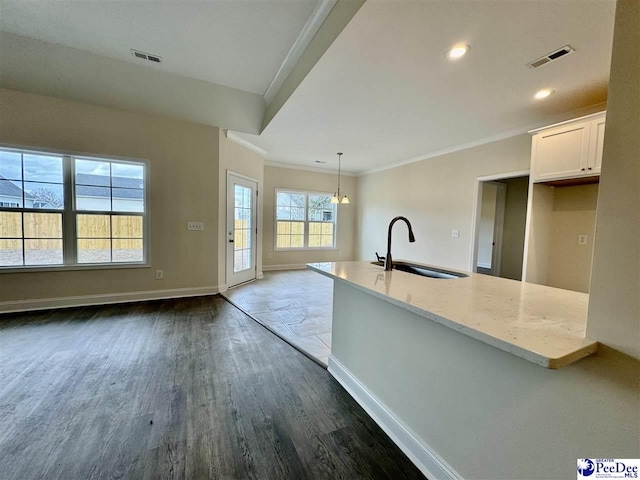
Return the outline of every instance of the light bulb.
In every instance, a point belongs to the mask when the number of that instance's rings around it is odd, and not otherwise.
[[[537,92],[534,96],[534,98],[538,100],[543,99],[548,97],[555,92],[554,91],[553,89],[542,89]]]
[[[341,201],[342,204],[348,204],[350,203],[349,199],[347,195],[345,195]]]
[[[334,195],[331,199],[330,203],[334,204],[338,204],[339,202],[339,198],[338,200],[337,194],[334,194]]]
[[[466,44],[457,44],[448,51],[447,56],[450,60],[456,60],[462,57],[470,50],[470,46]]]

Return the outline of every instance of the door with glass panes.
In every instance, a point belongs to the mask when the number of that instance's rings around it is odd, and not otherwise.
[[[235,174],[229,173],[227,184],[227,253],[226,257],[227,269],[226,284],[230,287],[252,280],[256,278],[256,240],[257,232],[256,215],[257,181]]]

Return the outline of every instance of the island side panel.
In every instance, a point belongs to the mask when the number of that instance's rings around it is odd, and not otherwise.
[[[574,478],[577,459],[586,457],[635,458],[640,450],[640,362],[608,349],[560,370],[548,370],[407,311],[352,287],[343,281],[334,282],[334,311],[331,355],[426,444],[444,459],[462,478],[496,478],[527,479]]]

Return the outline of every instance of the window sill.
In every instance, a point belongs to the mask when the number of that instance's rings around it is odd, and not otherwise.
[[[0,268],[0,274],[15,273],[55,272],[64,271],[104,270],[123,269],[152,268],[149,263],[140,263],[102,264],[72,265],[49,266],[41,265],[13,267],[4,267]]]

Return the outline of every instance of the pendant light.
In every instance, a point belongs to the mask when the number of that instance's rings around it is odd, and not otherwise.
[[[339,166],[338,173],[338,180],[337,191],[332,198],[331,201],[332,204],[336,204],[340,203],[345,204],[349,204],[350,202],[348,196],[345,194],[341,199],[340,190],[341,167],[341,156],[344,154],[341,152],[337,153],[338,157]]]

